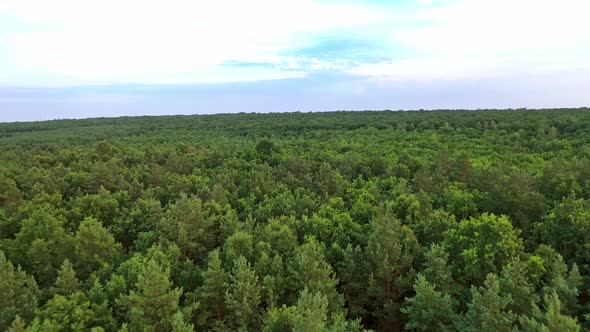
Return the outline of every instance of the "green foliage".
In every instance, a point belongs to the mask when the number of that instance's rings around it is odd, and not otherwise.
[[[487,276],[483,287],[472,287],[471,292],[472,299],[468,305],[468,309],[463,320],[460,324],[460,330],[467,331],[483,331],[487,332],[498,331],[512,331],[516,316],[507,307],[512,303],[512,299],[510,295],[504,296],[500,295],[500,287],[498,279],[496,275],[490,273]]]
[[[40,316],[43,320],[44,324],[53,323],[59,324],[64,331],[74,331],[85,330],[98,325],[107,323],[110,316],[110,312],[102,312],[96,311],[92,303],[83,292],[77,291],[67,296],[57,294],[49,300],[41,312]],[[103,317],[97,315],[106,313],[109,316]]]
[[[229,312],[229,326],[232,326],[235,330],[255,331],[260,329],[261,321],[260,309],[259,306],[261,302],[260,289],[258,278],[245,258],[241,256],[236,260],[230,276],[230,286],[226,293],[226,302]]]
[[[382,212],[372,221],[367,250],[367,257],[371,264],[370,270],[372,273],[369,279],[369,292],[374,298],[374,314],[383,326],[400,326],[402,319],[400,309],[404,298],[411,289],[414,277],[413,260],[420,252],[420,247],[411,229],[407,225],[402,225],[396,217],[387,212]]]
[[[196,197],[192,197],[182,194],[179,200],[168,208],[166,215],[162,222],[162,228],[167,239],[173,241],[180,248],[183,255],[192,259],[196,259],[206,254],[213,241],[207,231],[208,226],[202,210],[202,203],[200,199]]]
[[[453,266],[455,275],[458,279],[477,284],[481,282],[487,273],[499,273],[504,265],[523,253],[523,247],[522,240],[518,237],[519,231],[513,227],[508,217],[484,213],[480,217],[462,221],[454,228],[449,230],[445,235],[444,244],[448,251],[456,260]]]
[[[200,306],[200,312],[199,321],[200,325],[210,326],[212,321],[220,322],[224,319],[226,311],[226,305],[224,300],[225,295],[229,288],[229,274],[224,270],[220,257],[219,250],[214,250],[209,253],[208,265],[207,270],[203,272],[203,286],[198,290],[198,295]]]
[[[250,261],[253,255],[253,239],[251,234],[245,232],[239,231],[230,236],[225,242],[224,247],[225,258],[227,262],[233,262],[241,256]]]
[[[505,266],[502,271],[499,281],[502,295],[503,294],[511,297],[512,301],[507,308],[517,315],[524,315],[531,312],[531,306],[539,301],[539,296],[535,293],[535,289],[531,283],[530,274],[528,273],[529,267],[526,263],[519,258],[516,258]]]
[[[90,273],[115,262],[121,251],[121,245],[115,242],[114,236],[95,219],[86,219],[81,222],[75,237],[76,243],[75,249],[77,258],[77,266],[82,277],[88,277]]]
[[[37,295],[38,289],[35,279],[28,275],[19,267],[15,268],[11,262],[7,260],[3,252],[0,250],[0,330],[6,330],[11,324],[18,314],[17,321],[22,322],[22,319],[29,320],[33,318],[34,311],[37,306]],[[19,326],[23,324],[18,323]]]
[[[425,259],[424,268],[422,272],[427,281],[428,280],[440,291],[447,294],[454,294],[457,290],[457,286],[454,282],[449,263],[449,255],[442,245],[434,244],[425,253]]]
[[[327,326],[327,320],[328,300],[325,295],[317,292],[313,293],[306,288],[301,293],[297,303],[293,321],[293,332],[319,332],[328,331]]]
[[[288,307],[284,305],[279,308],[274,308],[269,311],[265,320],[264,323],[263,331],[268,332],[278,332],[293,331],[293,324],[295,315],[296,307]]]
[[[546,296],[555,292],[557,293],[562,302],[564,312],[568,314],[575,314],[579,308],[578,300],[579,290],[582,285],[582,279],[576,264],[573,265],[569,272],[567,266],[563,261],[561,255],[556,254],[551,266],[547,281],[543,290]]]
[[[149,328],[157,331],[170,329],[172,315],[179,309],[179,300],[182,293],[181,289],[172,289],[172,283],[170,280],[170,270],[161,266],[156,260],[150,259],[145,266],[143,266],[137,278],[135,289],[130,291],[129,295],[121,297],[120,302],[127,306],[129,320],[133,329],[142,329]]]
[[[16,315],[15,319],[11,325],[6,331],[9,332],[25,332],[27,331],[26,327],[26,323],[21,319],[19,315]]]
[[[39,331],[262,331],[461,330],[575,330],[590,327],[586,316],[590,303],[589,219],[590,179],[590,113],[589,109],[400,112],[347,112],[147,117],[0,124],[0,329]]]
[[[293,283],[296,290],[300,291],[307,289],[309,293],[318,294],[326,298],[328,305],[329,312],[333,313],[341,309],[343,302],[341,295],[337,291],[336,286],[339,281],[335,277],[332,267],[325,261],[324,252],[324,247],[313,237],[307,237],[305,243],[297,249],[289,268],[293,277]]]
[[[521,317],[520,321],[523,331],[540,331],[547,332],[551,331],[570,332],[576,332],[582,330],[576,319],[562,314],[561,305],[558,294],[554,292],[549,295],[544,295],[545,308],[545,312],[542,312],[535,304],[532,317]]]
[[[71,263],[66,259],[60,268],[53,288],[51,293],[67,296],[75,292],[79,287],[79,281],[77,277],[73,267]]]
[[[419,275],[414,285],[415,296],[410,298],[406,298],[405,306],[400,310],[408,316],[408,321],[405,328],[421,331],[447,331],[452,330],[453,324],[456,318],[451,297],[436,290],[434,286],[428,282],[424,275]]]

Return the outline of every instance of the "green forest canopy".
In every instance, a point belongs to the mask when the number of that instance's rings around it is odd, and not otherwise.
[[[0,124],[0,330],[14,331],[229,331],[442,331],[576,331],[587,327],[590,310],[590,109],[561,109],[557,110],[514,110],[249,114],[119,118]]]

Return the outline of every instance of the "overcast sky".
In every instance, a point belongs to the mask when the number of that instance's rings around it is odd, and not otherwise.
[[[238,112],[323,111],[348,109],[511,108],[574,107],[590,105],[590,0],[408,0],[392,1],[274,0],[227,1],[171,0],[112,0],[90,1],[68,0],[0,0],[0,121],[15,121],[104,116]]]

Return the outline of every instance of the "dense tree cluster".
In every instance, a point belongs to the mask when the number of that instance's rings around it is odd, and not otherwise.
[[[590,109],[562,110],[507,110],[407,112],[355,112],[221,115],[75,120],[0,125],[0,331],[397,331],[580,331],[590,324]]]

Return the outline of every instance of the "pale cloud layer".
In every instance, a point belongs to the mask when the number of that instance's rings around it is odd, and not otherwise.
[[[39,109],[49,105],[56,110],[86,98],[80,107],[104,97],[124,115],[125,104],[145,100],[145,94],[117,93],[116,104],[102,93],[60,94],[60,99],[31,94],[23,97],[12,88],[56,88],[85,86],[172,85],[220,86],[209,103],[196,105],[199,112],[215,105],[215,100],[224,100],[222,111],[243,110],[242,104],[261,106],[257,111],[369,108],[501,107],[586,106],[590,101],[590,26],[587,22],[590,5],[588,0],[293,0],[208,1],[194,0],[113,0],[91,1],[69,0],[0,0],[0,121],[14,118],[5,107]],[[186,112],[209,95],[203,94],[199,100],[185,101]],[[285,102],[264,103],[268,96],[280,96]],[[240,82],[240,93],[223,86]],[[292,82],[285,91],[275,89],[281,82]],[[468,99],[463,94],[468,90],[476,94]],[[231,96],[236,106],[224,102]],[[505,99],[491,98],[490,92]]]
[[[313,43],[314,34],[337,29],[353,29],[360,26],[385,22],[387,14],[374,8],[352,4],[333,4],[302,0],[271,1],[267,0],[239,1],[119,1],[111,0],[90,2],[61,0],[47,1],[16,0],[1,3],[0,10],[26,25],[33,26],[22,31],[5,31],[1,41],[8,53],[8,60],[0,66],[6,66],[15,76],[2,79],[3,83],[20,82],[19,73],[35,73],[50,80],[56,79],[65,83],[170,82],[208,82],[262,79],[299,76],[289,71],[299,68],[299,62],[309,62],[307,58],[282,57],[283,52]],[[271,67],[255,70],[232,70],[231,74],[222,68],[228,61],[266,64]]]

